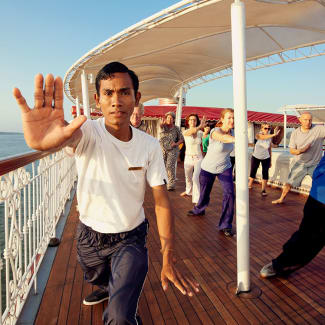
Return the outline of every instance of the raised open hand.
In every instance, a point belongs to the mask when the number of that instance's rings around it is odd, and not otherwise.
[[[203,116],[200,123],[199,127],[202,129],[206,126],[206,116]]]
[[[34,104],[34,109],[30,108],[18,88],[14,88],[13,94],[21,110],[24,134],[26,142],[31,148],[44,151],[59,148],[65,144],[86,120],[86,116],[80,116],[74,120],[69,124],[64,120],[63,101],[63,83],[60,77],[55,78],[50,74],[45,77],[45,86],[43,75],[37,74],[35,77]]]
[[[277,125],[274,130],[274,134],[277,136],[281,131],[281,130]]]
[[[166,117],[162,117],[160,118],[159,119],[159,123],[161,127],[165,125],[166,123]]]

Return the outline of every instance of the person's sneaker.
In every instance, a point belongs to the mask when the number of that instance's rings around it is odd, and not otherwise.
[[[263,278],[267,278],[272,277],[277,275],[277,272],[274,270],[272,262],[269,262],[271,263],[265,265],[260,271],[260,276]]]
[[[267,194],[265,190],[264,189],[261,193],[262,196],[267,196]]]
[[[196,214],[192,211],[194,210],[190,210],[187,212],[187,216],[204,216],[205,215],[205,211],[201,211],[203,212]]]
[[[221,232],[223,232],[223,233],[226,237],[230,237],[234,236],[234,233],[231,228],[224,228],[226,229],[222,229]]]
[[[100,303],[104,301],[109,299],[109,296],[107,291],[102,289],[98,289],[94,291],[85,298],[84,297],[83,304],[86,305],[95,305]]]

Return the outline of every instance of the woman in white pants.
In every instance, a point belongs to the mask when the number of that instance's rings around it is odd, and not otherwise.
[[[187,129],[183,133],[186,149],[185,153],[184,168],[185,174],[186,190],[180,195],[184,197],[192,195],[192,202],[196,204],[198,201],[200,193],[199,192],[200,186],[199,182],[199,178],[201,167],[201,162],[203,158],[202,154],[201,145],[203,132],[201,130],[205,127],[206,119],[207,118],[203,117],[201,123],[197,114],[191,114],[186,117],[185,125]]]

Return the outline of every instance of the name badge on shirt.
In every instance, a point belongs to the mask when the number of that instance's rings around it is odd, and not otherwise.
[[[142,167],[129,167],[128,170],[133,171],[137,170],[141,170],[144,168]]]

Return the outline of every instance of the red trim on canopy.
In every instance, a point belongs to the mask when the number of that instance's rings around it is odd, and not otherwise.
[[[197,114],[201,119],[205,115],[208,120],[219,120],[221,112],[224,108],[206,107],[187,106],[183,106],[182,111],[182,119],[185,119],[186,116],[193,113]],[[283,124],[284,118],[283,114],[261,112],[247,111],[247,117],[249,122],[259,122],[276,123]],[[159,118],[165,116],[166,113],[170,111],[176,112],[176,106],[175,105],[171,106],[144,106],[144,117],[148,117]],[[297,117],[292,115],[287,115],[287,124],[299,124],[299,121]],[[100,116],[102,115],[100,111],[95,112],[91,112],[91,116]],[[76,107],[72,105],[72,114],[76,116]],[[81,114],[83,114],[83,110],[84,109],[80,108]]]
[[[187,106],[183,106],[182,111],[182,120],[188,115],[194,113],[198,115],[201,119],[205,115],[208,120],[219,120],[221,112],[224,108],[205,107]],[[282,124],[284,120],[284,115],[282,114],[250,111],[247,111],[247,117],[248,121],[253,122],[281,123]],[[144,117],[152,117],[159,118],[164,116],[167,112],[171,111],[176,112],[176,106],[145,106]],[[299,124],[299,121],[297,117],[292,115],[287,115],[287,124]]]

